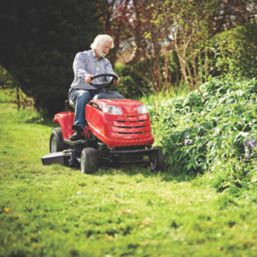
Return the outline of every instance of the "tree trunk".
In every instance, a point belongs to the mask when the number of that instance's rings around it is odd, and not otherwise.
[[[209,60],[208,53],[208,49],[209,48],[205,47],[205,52],[204,50],[205,54],[204,69],[205,71],[204,82],[206,82],[208,78],[209,74]]]
[[[169,72],[169,57],[166,53],[164,56],[164,66],[163,70],[164,76],[163,75],[164,81],[164,87],[167,91],[168,87],[168,86],[171,80],[171,76]]]
[[[186,69],[189,76],[189,89],[192,90],[194,89],[194,79],[192,74],[191,69],[189,62],[186,62]]]

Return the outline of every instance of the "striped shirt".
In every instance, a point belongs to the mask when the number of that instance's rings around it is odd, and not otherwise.
[[[111,74],[115,74],[113,70],[112,66],[110,62],[107,58],[103,57],[97,59],[93,50],[87,50],[89,51],[85,51],[77,53],[74,60],[73,65],[74,75],[74,79],[71,85],[71,88],[90,90],[95,90],[96,88],[85,82],[85,78],[86,74],[90,74],[94,76],[100,74],[107,73]],[[93,80],[93,83],[98,84],[105,82],[112,79],[111,77],[106,77],[108,78],[101,77],[103,78],[98,78]]]

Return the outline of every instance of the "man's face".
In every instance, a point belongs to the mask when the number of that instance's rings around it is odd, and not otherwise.
[[[106,42],[104,43],[99,45],[97,49],[97,52],[99,56],[104,57],[108,54],[111,48],[112,44],[111,42]]]

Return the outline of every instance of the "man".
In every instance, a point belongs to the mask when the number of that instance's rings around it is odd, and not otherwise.
[[[109,60],[105,56],[109,53],[110,49],[114,47],[113,39],[108,35],[104,34],[96,36],[96,37],[91,45],[91,50],[86,51],[77,53],[75,57],[73,65],[74,75],[74,79],[71,85],[69,92],[69,99],[75,103],[75,115],[73,129],[76,132],[69,139],[73,141],[81,139],[81,134],[86,124],[85,117],[85,105],[98,93],[97,89],[90,84],[93,76],[100,74],[106,73],[111,74],[115,74],[113,70],[112,66]],[[106,82],[105,78],[94,79],[94,83],[101,83]]]

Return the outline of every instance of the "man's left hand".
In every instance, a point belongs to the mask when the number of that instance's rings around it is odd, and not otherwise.
[[[118,86],[117,85],[119,84],[120,80],[120,79],[118,78],[114,80],[114,85]]]

